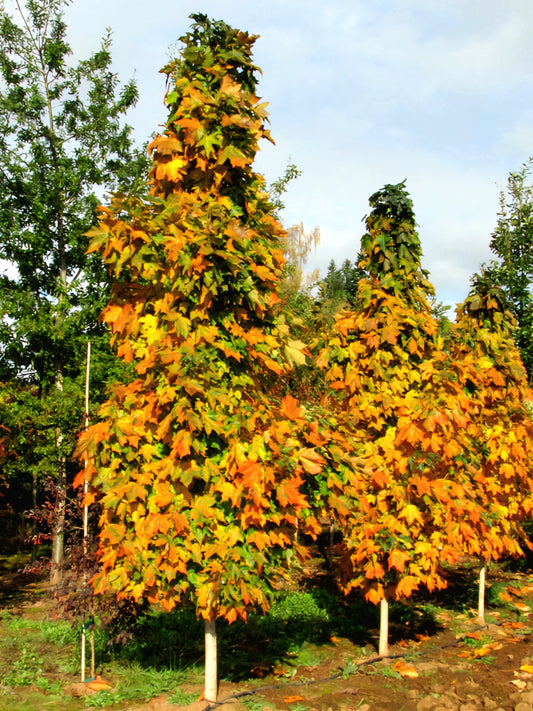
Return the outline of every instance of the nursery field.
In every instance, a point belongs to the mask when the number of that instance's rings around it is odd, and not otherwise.
[[[415,711],[499,709],[518,711],[533,710],[533,576],[530,571],[493,567],[489,573],[486,626],[475,623],[476,571],[466,564],[450,573],[450,587],[438,595],[414,597],[408,605],[391,605],[391,657],[384,659],[377,656],[377,609],[354,597],[346,603],[329,588],[327,577],[320,571],[307,571],[308,581],[282,593],[267,616],[250,617],[248,624],[220,625],[219,636],[220,691],[218,708],[229,710],[347,711],[351,710]],[[188,609],[171,615],[147,610],[118,632],[95,627],[96,682],[80,684],[80,631],[60,615],[44,579],[8,571],[8,561],[3,561],[0,583],[0,708],[5,711],[45,709],[67,711],[90,708],[204,711],[209,706],[200,698],[203,686],[203,628]]]

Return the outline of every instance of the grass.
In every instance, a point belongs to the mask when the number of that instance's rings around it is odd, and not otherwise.
[[[201,688],[203,672],[203,625],[189,609],[183,609],[171,614],[147,611],[130,620],[120,631],[128,633],[117,636],[117,630],[95,626],[97,670],[112,681],[113,688],[85,698],[73,699],[68,694],[68,685],[79,680],[80,656],[80,628],[61,620],[49,620],[28,616],[43,610],[17,607],[25,615],[0,611],[0,709],[7,711],[36,708],[57,711],[73,711],[91,708],[105,708],[135,701],[146,701],[161,694],[168,694],[170,703],[185,705],[197,699],[198,694],[183,689]],[[263,676],[277,669],[286,680],[300,678],[301,668],[314,668],[334,658],[345,679],[360,669],[352,660],[374,650],[378,609],[355,598],[345,600],[323,589],[312,588],[280,593],[267,615],[249,615],[248,623],[218,624],[220,672],[221,680],[235,683],[244,681],[250,685],[265,683],[254,676],[255,669],[263,670]],[[456,598],[444,595],[430,601],[420,598],[408,604],[391,604],[391,644],[398,639],[413,639],[417,633],[431,635],[442,627],[442,619],[447,618],[450,624],[465,624],[470,598],[459,586],[460,580],[455,582]],[[499,581],[491,586],[486,605],[506,615],[518,611],[500,597],[505,588]],[[392,684],[401,676],[395,669],[386,666],[375,671]],[[249,697],[242,702],[248,711],[270,708],[266,702]],[[489,638],[482,636],[478,639],[464,638],[471,649],[482,648]],[[487,664],[495,660],[491,654],[475,660]],[[416,655],[417,649],[405,648],[405,658]]]
[[[197,699],[197,694],[188,694],[176,688],[185,681],[186,673],[173,670],[158,670],[151,668],[143,668],[135,664],[123,666],[115,663],[108,670],[108,674],[115,682],[117,688],[107,691],[102,691],[86,698],[85,705],[89,708],[105,708],[115,703],[126,701],[137,700],[147,701],[152,698],[164,693],[170,693],[172,702],[178,704],[187,704]]]

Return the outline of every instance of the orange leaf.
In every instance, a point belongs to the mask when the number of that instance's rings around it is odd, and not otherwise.
[[[286,704],[296,703],[297,702],[304,701],[304,697],[298,696],[299,695],[295,695],[291,696],[287,696],[283,699]]]
[[[398,660],[394,665],[394,669],[404,678],[418,678],[418,673],[415,667],[411,664],[407,664],[401,660]]]
[[[381,470],[372,470],[371,477],[373,481],[378,487],[383,488],[389,484],[391,480],[390,476],[387,471]]]
[[[517,622],[503,622],[502,625],[503,627],[515,629],[522,629],[524,628],[524,624],[525,623],[516,621]]]
[[[94,680],[87,682],[86,688],[94,691],[109,690],[113,688],[112,683],[105,680],[101,676],[97,676]]]
[[[412,556],[406,551],[394,550],[389,554],[388,563],[388,568],[390,571],[394,567],[399,573],[403,572],[406,563]]]
[[[313,449],[309,448],[305,448],[300,451],[299,455],[299,459],[305,471],[311,475],[315,475],[321,472],[324,465],[324,458]]]
[[[288,395],[282,399],[281,404],[281,408],[283,412],[289,420],[296,420],[300,418],[302,414],[302,407],[298,403],[296,399],[290,395]]]
[[[406,576],[401,578],[396,588],[396,593],[397,597],[409,597],[413,591],[418,588],[418,583],[417,579],[413,576]]]

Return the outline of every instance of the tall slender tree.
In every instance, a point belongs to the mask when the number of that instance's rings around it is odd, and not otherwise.
[[[307,413],[289,396],[281,398],[283,380],[292,364],[305,362],[305,345],[292,337],[279,307],[278,287],[283,273],[282,226],[277,222],[262,177],[251,169],[260,138],[268,138],[265,107],[256,97],[256,68],[251,60],[254,37],[197,13],[180,57],[167,65],[169,114],[166,128],[149,146],[153,161],[148,198],[119,194],[101,212],[99,225],[91,231],[90,252],[100,252],[116,282],[102,318],[111,326],[117,354],[136,368],[133,382],[116,386],[100,412],[100,419],[80,439],[79,455],[89,464],[77,480],[90,479],[89,501],[97,499],[102,507],[99,559],[102,569],[93,580],[94,591],[114,590],[119,597],[144,598],[169,610],[189,602],[205,622],[206,658],[205,699],[216,701],[216,619],[245,619],[249,608],[267,608],[276,582],[293,559],[306,552],[294,537],[296,527],[317,533],[316,512],[334,491],[342,501],[341,479],[349,488],[354,476],[348,459],[350,452],[329,425]],[[335,480],[317,495],[309,482],[324,469],[326,452],[331,452]]]
[[[57,582],[63,558],[63,531],[68,462],[72,451],[71,433],[77,426],[76,406],[81,411],[82,389],[75,384],[82,371],[86,339],[103,335],[97,318],[105,301],[108,281],[99,256],[86,254],[85,232],[95,222],[95,208],[104,191],[120,185],[132,185],[144,172],[145,156],[133,148],[129,127],[121,119],[137,100],[136,84],[131,81],[121,88],[111,67],[111,38],[108,32],[97,52],[74,65],[69,64],[70,51],[63,14],[65,0],[16,0],[18,15],[13,17],[2,7],[0,15],[0,257],[11,265],[0,280],[0,377],[5,380],[14,378],[33,384],[37,400],[51,397],[71,405],[70,418],[50,417],[45,428],[56,433],[46,453],[47,466],[55,479],[58,494],[54,521],[52,571],[53,582]],[[57,411],[57,408],[36,405],[36,410]]]
[[[362,240],[362,267],[369,275],[359,282],[356,298],[357,308],[340,311],[330,334],[326,334],[317,362],[322,367],[331,390],[330,403],[341,424],[366,450],[367,469],[347,522],[341,565],[341,585],[346,591],[359,586],[371,602],[380,603],[382,615],[380,653],[387,653],[388,599],[407,597],[422,584],[431,590],[446,585],[439,566],[442,561],[453,562],[461,551],[469,551],[469,520],[480,516],[474,505],[469,506],[471,485],[460,456],[467,445],[466,435],[470,403],[454,370],[461,365],[448,363],[437,323],[431,312],[430,297],[434,291],[421,264],[421,246],[416,229],[412,203],[403,183],[384,187],[370,198],[371,212],[366,219],[367,230]]]

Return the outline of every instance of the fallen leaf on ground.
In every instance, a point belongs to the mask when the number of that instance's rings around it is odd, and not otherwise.
[[[463,635],[461,635],[465,638],[473,639],[476,640],[480,639],[480,632],[472,632],[470,633],[466,633]]]
[[[524,612],[530,613],[531,612],[531,608],[527,605],[523,603],[519,602],[515,602],[514,605],[519,611]]]
[[[519,621],[511,622],[507,621],[502,623],[502,626],[507,628],[516,629],[523,629],[524,627],[524,623]]]
[[[300,696],[295,695],[293,696],[288,696],[283,698],[284,702],[288,704],[304,701],[304,698]]]
[[[517,687],[520,691],[524,690],[527,686],[526,682],[521,680],[517,680],[512,680],[511,683]]]
[[[407,664],[401,660],[400,660],[394,664],[394,669],[404,678],[418,678],[418,673],[415,667],[411,664]]]
[[[500,649],[503,647],[502,643],[494,642],[477,649],[473,649],[466,651],[459,652],[457,656],[468,659],[475,659],[483,657],[488,655],[492,652]]]
[[[533,665],[531,664],[525,664],[520,667],[520,671],[525,672],[526,672],[533,675]]]
[[[93,680],[86,683],[86,688],[90,689],[94,691],[109,690],[113,688],[112,683],[98,676]]]

